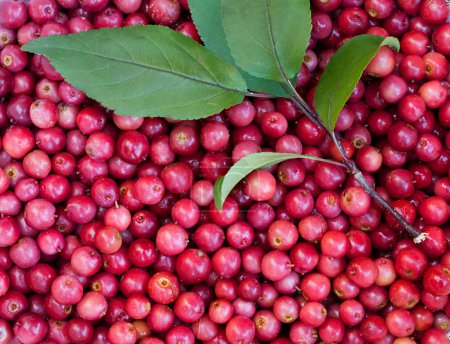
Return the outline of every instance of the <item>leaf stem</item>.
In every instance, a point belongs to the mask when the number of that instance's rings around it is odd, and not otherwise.
[[[247,97],[262,98],[278,98],[275,95],[263,92],[259,92],[247,91],[246,94]]]
[[[302,112],[315,124],[320,127],[324,128],[328,131],[321,120],[298,93],[297,91],[290,81],[290,80],[286,79],[286,82],[288,86],[286,90],[286,91],[291,92],[292,92],[293,96],[292,95],[291,99]]]
[[[332,132],[330,135],[334,144],[335,144],[338,150],[342,157],[344,163],[347,167],[350,173],[353,174],[357,173],[359,170],[353,160],[349,159],[344,148],[342,144],[342,139],[339,133],[337,132]]]
[[[313,160],[330,164],[338,166],[345,168],[347,167],[344,163],[337,161],[321,158],[311,155],[299,155],[298,159],[309,159]]]
[[[426,234],[419,231],[406,221],[381,195],[376,192],[372,186],[368,183],[360,169],[356,166],[355,162],[347,157],[345,150],[342,145],[340,134],[334,131],[330,131],[324,124],[318,115],[303,99],[289,80],[287,80],[287,84],[293,95],[291,99],[307,117],[317,125],[329,133],[332,139],[343,159],[343,162],[349,173],[353,175],[367,194],[377,201],[384,209],[390,213],[413,238],[415,243],[418,243],[426,239]]]

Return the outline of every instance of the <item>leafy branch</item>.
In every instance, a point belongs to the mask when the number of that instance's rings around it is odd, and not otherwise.
[[[203,118],[241,102],[246,95],[255,96],[288,97],[316,124],[328,132],[342,157],[343,163],[324,159],[329,163],[345,166],[365,191],[398,220],[401,225],[419,242],[425,238],[425,234],[415,229],[386,201],[372,188],[354,162],[346,156],[340,136],[334,129],[338,116],[368,64],[381,46],[388,45],[395,49],[399,48],[398,40],[391,37],[386,38],[372,35],[361,35],[348,40],[334,54],[322,75],[315,91],[314,111],[298,93],[292,82],[298,72],[308,45],[312,26],[309,0],[291,0],[288,7],[284,0],[189,0],[191,12],[205,46],[165,27],[149,26],[94,30],[72,35],[46,37],[29,42],[21,48],[26,51],[44,55],[50,59],[53,65],[68,81],[105,106],[123,115],[134,116],[160,116],[183,120]],[[325,161],[316,157],[283,153],[256,153],[239,160],[215,186],[215,205],[219,209],[236,184],[255,169],[264,168],[291,159],[304,158]]]

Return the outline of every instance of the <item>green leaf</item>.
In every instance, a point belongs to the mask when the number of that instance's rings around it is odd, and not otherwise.
[[[223,204],[226,198],[222,199],[222,187],[224,179],[223,175],[222,177],[221,175],[216,181],[214,185],[214,202],[218,210],[221,211]]]
[[[392,37],[384,38],[380,36],[370,35],[367,34],[354,37],[343,44],[341,48],[334,54],[324,71],[316,88],[314,98],[315,108],[320,117],[329,131],[333,131],[340,112],[347,101],[366,67],[377,52],[380,47],[384,45],[389,45],[399,50],[399,43],[397,39]]]
[[[234,64],[234,60],[229,49],[221,17],[221,0],[189,0],[190,11],[196,27],[206,47],[218,56],[231,63]],[[268,93],[277,96],[286,97],[290,97],[291,93],[286,91],[279,83],[264,79],[257,78],[241,70],[242,75],[246,81],[249,89],[253,91]]]
[[[246,84],[236,67],[221,59],[193,40],[166,27],[158,26],[136,26],[132,27],[95,30],[66,36],[51,36],[32,41],[21,48],[26,51],[44,55],[50,59],[54,67],[72,84],[100,103],[122,115],[135,116],[154,116],[171,117],[175,119],[196,119],[206,117],[242,101],[247,90]]]
[[[249,73],[257,77],[284,83],[293,78],[298,72],[303,59],[309,41],[311,29],[311,14],[309,0],[222,0],[222,18],[231,53],[238,66]]]
[[[220,15],[221,0],[189,0],[189,6],[192,18],[202,40],[207,48],[218,56],[232,63],[234,62],[229,49]]]
[[[220,177],[216,182],[214,188],[214,201],[217,209],[221,210],[225,200],[236,185],[249,174],[254,170],[266,168],[290,159],[297,159],[302,158],[315,160],[329,163],[341,166],[345,166],[343,164],[338,162],[320,158],[310,155],[306,155],[287,153],[265,152],[261,152],[248,155],[236,162],[228,171],[224,177]]]

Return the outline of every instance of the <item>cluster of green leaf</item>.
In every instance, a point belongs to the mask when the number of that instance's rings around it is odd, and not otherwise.
[[[203,41],[204,46],[166,27],[146,26],[96,30],[65,36],[51,36],[32,41],[22,47],[25,51],[45,55],[66,80],[100,103],[122,115],[170,117],[176,119],[200,119],[219,112],[242,101],[249,91],[266,93],[275,96],[299,99],[293,84],[302,62],[310,38],[311,28],[310,4],[307,0],[189,0],[193,19]],[[390,45],[398,49],[397,39],[368,35],[361,35],[348,40],[333,56],[322,75],[315,92],[315,108],[319,119],[327,130],[332,134],[339,113],[344,106],[367,65],[382,45]],[[306,156],[281,153],[257,153],[246,157],[234,165],[227,174],[215,184],[215,203],[219,209],[235,185],[253,170],[266,167],[293,158],[318,158]]]

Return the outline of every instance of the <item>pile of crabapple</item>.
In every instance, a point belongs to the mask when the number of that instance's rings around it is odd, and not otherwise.
[[[181,121],[159,118],[125,117],[108,110],[65,81],[45,57],[24,52],[20,46],[38,37],[74,33],[101,28],[140,25],[166,25],[197,41],[202,42],[190,17],[188,0],[0,0],[0,344],[134,344],[252,343],[297,344],[319,343],[450,344],[450,258],[449,243],[450,159],[450,29],[446,0],[311,0],[313,33],[297,79],[297,91],[312,105],[315,87],[331,56],[347,38],[366,33],[399,38],[400,52],[382,47],[365,71],[337,120],[336,131],[341,134],[343,147],[374,187],[407,221],[429,236],[417,245],[395,219],[368,196],[352,175],[338,165],[310,160],[292,160],[252,173],[232,191],[220,213],[213,203],[213,184],[238,160],[251,153],[266,151],[301,153],[334,160],[342,158],[326,132],[301,113],[289,99],[251,98],[205,120]]]

